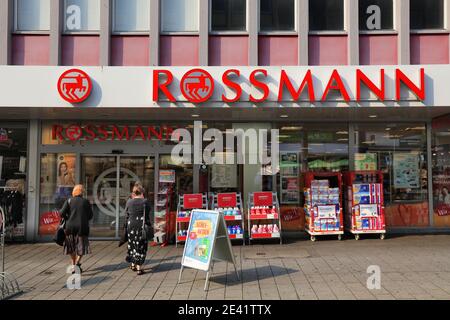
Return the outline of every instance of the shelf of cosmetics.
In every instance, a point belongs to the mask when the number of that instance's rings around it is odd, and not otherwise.
[[[231,209],[231,207],[229,208],[218,208],[214,210],[220,212],[218,213],[223,213],[225,220],[242,220],[242,213],[240,209],[236,207]],[[191,210],[185,210],[187,211],[182,211],[178,212],[177,221],[178,222],[189,222],[191,214]]]
[[[251,238],[279,238],[280,236],[280,230],[277,224],[267,224],[263,225],[253,225],[251,229]]]

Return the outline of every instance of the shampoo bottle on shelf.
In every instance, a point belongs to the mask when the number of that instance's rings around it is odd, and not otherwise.
[[[275,224],[273,228],[273,233],[279,233],[279,231],[280,231],[278,226]]]

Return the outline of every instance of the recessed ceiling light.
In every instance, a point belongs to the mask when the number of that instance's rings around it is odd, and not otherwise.
[[[280,118],[288,118],[288,115],[287,115],[283,114],[285,115],[280,115]]]
[[[191,116],[195,118],[197,118],[201,116],[198,114],[192,114]]]
[[[369,118],[376,118],[379,116],[375,115],[369,115]]]

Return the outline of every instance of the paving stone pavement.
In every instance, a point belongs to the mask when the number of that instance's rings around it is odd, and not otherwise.
[[[7,245],[6,250],[6,269],[17,277],[24,293],[13,298],[19,300],[117,300],[193,300],[217,300],[266,299],[270,300],[365,299],[450,299],[450,235],[410,235],[387,238],[383,240],[373,238],[357,241],[350,239],[342,241],[323,239],[313,242],[303,239],[289,239],[288,244],[253,244],[249,246],[233,246],[240,277],[238,281],[232,265],[221,262],[215,263],[209,289],[206,293],[203,289],[206,273],[185,268],[181,284],[177,283],[183,247],[150,247],[145,266],[146,274],[138,276],[130,270],[124,260],[126,247],[118,248],[116,241],[91,241],[93,254],[84,257],[81,290],[70,290],[66,288],[68,257],[62,255],[62,249],[52,243],[24,244]],[[379,266],[381,271],[381,289],[367,289],[367,268],[372,265]]]

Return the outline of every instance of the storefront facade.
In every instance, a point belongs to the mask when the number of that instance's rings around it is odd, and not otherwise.
[[[368,29],[361,6],[371,5],[366,1],[343,0],[332,14],[338,19],[323,25],[317,20],[316,4],[324,1],[274,1],[294,6],[289,11],[278,10],[279,18],[268,24],[265,1],[234,1],[245,5],[215,8],[211,1],[194,0],[188,15],[198,17],[180,27],[172,15],[165,16],[165,10],[177,5],[177,1],[150,1],[137,17],[123,15],[145,25],[135,30],[117,15],[118,1],[53,1],[39,9],[41,22],[49,12],[48,27],[24,25],[20,20],[28,11],[21,11],[18,1],[7,0],[0,5],[0,113],[0,200],[18,192],[22,197],[13,215],[9,200],[2,200],[10,212],[11,240],[47,241],[52,237],[58,210],[76,183],[82,183],[94,208],[91,237],[98,239],[118,238],[122,224],[124,206],[131,186],[136,181],[143,182],[148,197],[156,202],[161,174],[175,171],[174,198],[171,205],[175,211],[178,195],[188,193],[237,192],[242,194],[245,204],[249,193],[257,191],[277,191],[285,231],[303,232],[305,226],[303,173],[310,171],[343,172],[368,169],[382,171],[387,230],[402,232],[450,232],[450,93],[448,89],[450,50],[448,28],[450,13],[437,3],[434,9],[442,18],[441,25],[428,27],[426,19],[416,23],[419,3],[406,1],[381,1],[382,20],[379,28]],[[209,129],[216,129],[225,136],[236,129],[278,130],[278,137],[268,144],[279,142],[278,164],[205,164],[197,161],[186,163],[171,154],[177,143],[171,139],[176,129],[186,129],[195,136],[195,121],[201,128],[199,143],[203,152],[212,139],[203,135]],[[91,13],[88,23],[77,28],[68,6],[79,6]],[[234,146],[223,151],[234,158],[239,150]],[[236,20],[218,18],[233,11]],[[251,143],[242,149],[248,156]],[[149,20],[142,20],[142,12],[147,12]],[[141,7],[145,1],[130,1]]]

